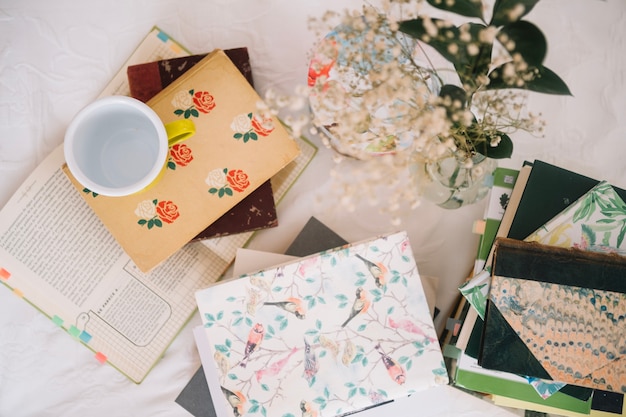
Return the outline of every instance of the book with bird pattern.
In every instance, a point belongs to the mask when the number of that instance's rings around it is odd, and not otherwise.
[[[214,382],[211,392],[218,416],[270,415],[275,416],[338,416],[369,408],[433,386],[448,383],[448,376],[416,264],[406,232],[398,232],[351,245],[346,245],[217,284],[195,293],[203,325],[204,343],[198,343],[201,357],[212,359],[209,367],[203,362],[208,379]]]

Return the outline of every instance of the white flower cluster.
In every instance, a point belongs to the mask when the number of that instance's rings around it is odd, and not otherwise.
[[[476,144],[482,142],[495,148],[502,139],[497,132],[508,134],[520,129],[532,132],[543,132],[544,123],[538,115],[524,113],[527,94],[520,90],[484,90],[479,87],[489,84],[489,80],[484,74],[476,78],[468,90],[472,91],[467,108],[438,96],[442,84],[461,84],[452,65],[436,68],[428,52],[432,49],[399,32],[397,22],[420,15],[424,0],[384,0],[381,7],[365,6],[362,10],[340,13],[328,12],[319,19],[310,19],[310,26],[322,39],[311,58],[308,87],[289,97],[280,97],[272,93],[265,100],[271,108],[295,108],[309,103],[313,111],[312,120],[302,114],[296,118],[289,117],[284,119],[298,135],[310,122],[325,133],[324,144],[337,150],[337,161],[345,163],[347,157],[356,158],[360,163],[351,165],[349,175],[341,174],[341,167],[335,173],[338,198],[347,209],[355,209],[358,200],[364,199],[376,205],[377,186],[398,189],[390,201],[386,201],[385,209],[393,211],[402,201],[414,206],[418,204],[420,191],[402,181],[410,177],[410,169],[416,160],[427,163],[459,155],[464,168],[471,169]],[[516,84],[525,64],[520,57],[507,54],[508,39],[497,39],[502,45],[502,52],[494,50],[493,63],[510,62],[504,69],[508,84]],[[454,26],[451,22],[435,23],[425,18],[425,29],[432,38]],[[496,28],[488,26],[478,34],[480,42],[492,43],[498,34]],[[479,46],[468,42],[464,54],[477,55]],[[467,26],[459,26],[459,38],[470,37]],[[461,51],[448,50],[452,55]],[[524,76],[533,77],[528,71]]]

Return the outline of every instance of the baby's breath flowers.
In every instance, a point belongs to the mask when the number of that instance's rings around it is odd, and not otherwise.
[[[547,49],[546,38],[535,25],[523,19],[540,0],[489,1],[491,9],[480,0],[381,0],[379,6],[367,5],[361,10],[350,10],[339,13],[328,12],[319,19],[311,19],[311,29],[325,35],[312,56],[308,79],[308,96],[313,115],[313,124],[325,133],[325,143],[335,149],[341,161],[351,156],[363,162],[359,165],[366,174],[336,175],[352,183],[339,186],[340,201],[344,201],[348,207],[355,208],[354,192],[370,201],[375,201],[377,179],[386,187],[401,186],[389,179],[411,177],[415,163],[434,164],[454,157],[460,167],[451,170],[456,179],[462,169],[470,178],[484,173],[473,163],[481,158],[497,159],[510,157],[513,151],[513,143],[509,135],[518,130],[541,134],[545,125],[540,115],[525,111],[528,91],[552,94],[570,94],[566,84],[543,64]],[[386,204],[391,211],[403,200],[418,205],[420,189],[405,187],[396,192]],[[306,126],[305,119],[297,119],[297,128]],[[459,25],[454,24],[460,17],[469,21]]]

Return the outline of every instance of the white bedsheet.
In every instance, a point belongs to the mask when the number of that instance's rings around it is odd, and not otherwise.
[[[0,207],[5,203],[33,168],[62,141],[64,130],[74,113],[96,97],[154,24],[195,53],[244,46],[249,48],[255,84],[260,93],[271,87],[287,92],[306,81],[308,55],[315,40],[306,23],[307,15],[318,15],[328,8],[358,7],[360,0],[195,0],[21,1],[0,0]],[[626,188],[626,3],[622,0],[542,0],[528,17],[542,28],[550,41],[546,65],[562,76],[573,92],[573,97],[532,95],[528,106],[536,112],[542,112],[549,125],[543,140],[521,133],[513,135],[516,148],[513,158],[500,164],[518,169],[523,160],[540,159]],[[97,363],[92,354],[35,309],[0,286],[0,416],[190,416],[174,400],[200,364],[190,329],[201,321],[194,316],[143,383],[136,386],[110,366]],[[451,212],[426,204],[413,211],[403,209],[403,228],[408,230],[421,274],[440,277],[437,303],[445,318],[457,295],[456,287],[471,270],[478,237],[472,234],[472,223],[483,215],[484,203]],[[361,206],[355,214],[329,208],[335,205],[317,202],[331,186],[328,170],[333,164],[328,150],[323,148],[318,137],[310,138],[321,148],[315,159],[278,208],[279,227],[258,233],[250,248],[278,253],[283,252],[312,214],[349,241],[359,240],[396,229],[376,207]],[[498,409],[478,413],[476,402],[464,394],[449,402],[447,389],[425,397],[422,415],[498,415]]]

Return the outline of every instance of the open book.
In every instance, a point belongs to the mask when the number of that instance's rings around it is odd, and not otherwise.
[[[94,352],[98,361],[107,362],[138,383],[143,380],[196,309],[194,292],[218,280],[234,259],[238,247],[244,246],[253,232],[218,238],[186,245],[163,263],[148,273],[142,273],[122,249],[76,190],[62,170],[64,160],[61,144],[31,174],[0,212],[0,282],[48,316],[60,327]],[[127,94],[126,65],[185,55],[187,51],[155,27],[101,95]],[[315,154],[316,148],[306,140],[297,138],[302,154],[271,180],[278,202]]]

